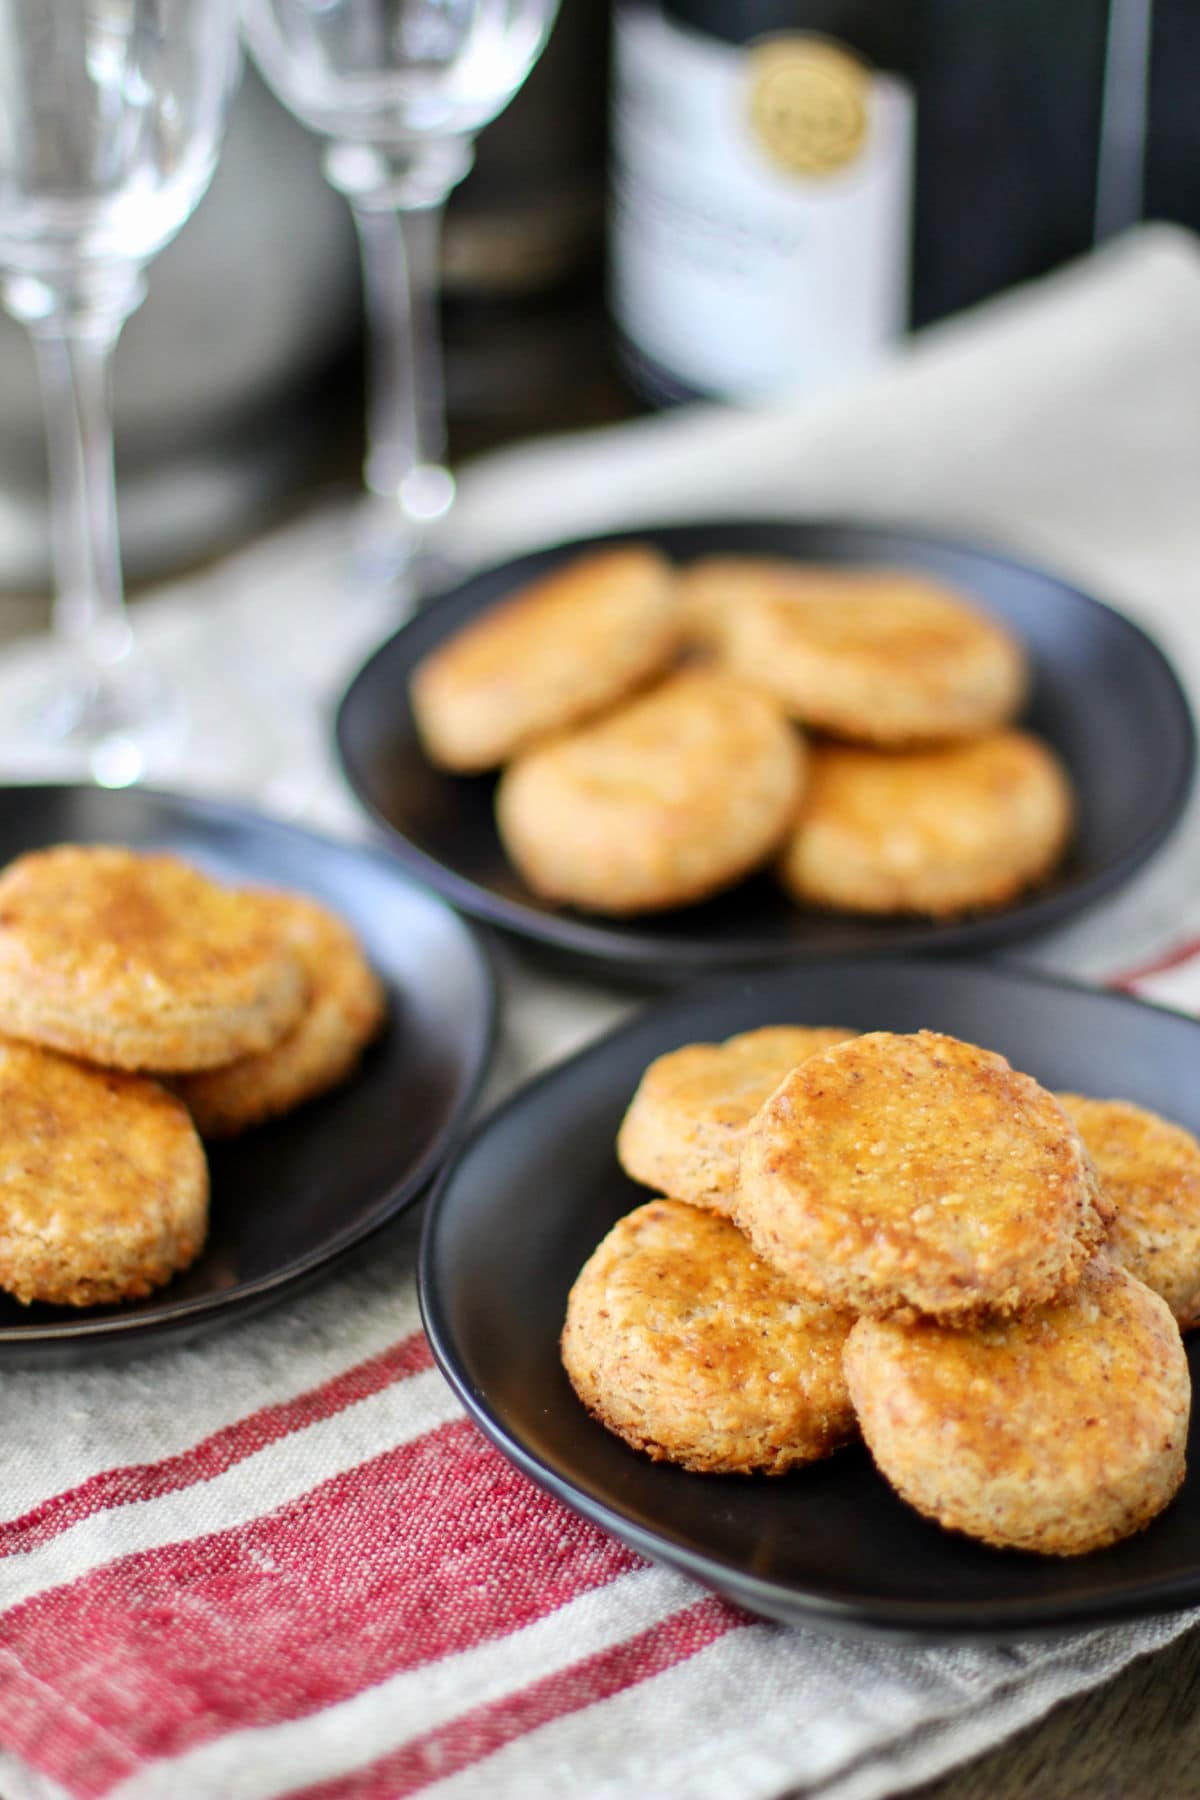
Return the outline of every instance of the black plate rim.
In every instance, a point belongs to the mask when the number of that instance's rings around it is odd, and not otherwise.
[[[1094,903],[1132,876],[1170,835],[1182,816],[1197,772],[1197,727],[1179,676],[1158,642],[1131,617],[1052,569],[992,547],[987,541],[836,515],[800,518],[765,515],[651,523],[580,537],[568,537],[477,570],[457,586],[437,596],[374,649],[352,677],[335,708],[334,737],[340,771],[354,799],[406,867],[470,916],[555,951],[592,959],[660,980],[665,962],[673,979],[712,967],[715,946],[708,938],[663,940],[642,934],[634,924],[607,925],[578,914],[543,913],[477,883],[419,847],[376,806],[349,744],[349,720],[376,668],[443,611],[457,607],[475,586],[519,565],[531,573],[569,549],[581,551],[652,537],[669,549],[673,539],[700,531],[801,529],[898,540],[923,548],[982,558],[1027,576],[1058,583],[1089,610],[1103,614],[1159,666],[1182,753],[1157,806],[1123,854],[1090,875],[1042,897],[1035,895],[998,912],[934,925],[923,937],[918,955],[977,949],[1046,931]],[[828,956],[886,956],[901,953],[896,943],[881,939],[877,949],[866,943],[848,952],[781,944],[773,963],[802,962]],[[724,967],[747,967],[765,960],[761,942],[727,946]]]
[[[428,1145],[415,1167],[382,1198],[373,1212],[327,1239],[324,1244],[277,1270],[220,1293],[171,1300],[169,1287],[152,1312],[91,1318],[86,1315],[43,1325],[0,1327],[0,1359],[6,1351],[57,1344],[96,1344],[173,1332],[258,1308],[287,1288],[325,1270],[419,1199],[464,1137],[489,1068],[498,1026],[499,1002],[495,957],[483,933],[435,893],[412,880],[381,847],[336,838],[261,812],[248,804],[139,784],[135,793],[170,811],[182,811],[217,825],[227,824],[309,845],[316,843],[355,861],[366,861],[388,879],[402,881],[430,905],[439,907],[461,933],[464,952],[475,963],[484,1002],[459,1106]],[[9,794],[68,794],[105,790],[68,782],[0,783],[0,805]]]
[[[737,992],[747,982],[777,976],[777,965],[762,962],[685,985],[646,1006],[565,1059],[536,1074],[475,1123],[443,1165],[431,1189],[421,1229],[418,1258],[418,1299],[423,1326],[438,1367],[477,1426],[494,1446],[538,1486],[655,1563],[679,1569],[713,1591],[763,1617],[897,1642],[1003,1641],[1067,1631],[1185,1609],[1200,1604],[1200,1555],[1190,1575],[1161,1577],[1119,1595],[1082,1595],[1067,1603],[1057,1599],[971,1602],[971,1619],[963,1620],[961,1602],[878,1600],[867,1603],[846,1602],[762,1579],[729,1559],[699,1553],[648,1530],[549,1469],[497,1415],[460,1366],[439,1294],[437,1236],[457,1167],[498,1122],[521,1110],[526,1099],[643,1029],[647,1021]],[[1018,986],[1030,984],[1074,994],[1097,994],[1132,1011],[1162,1013],[1200,1027],[1195,1015],[1112,988],[1099,988],[1007,958],[983,958],[959,965]],[[932,956],[862,958],[882,973],[894,969],[946,977],[947,965]]]

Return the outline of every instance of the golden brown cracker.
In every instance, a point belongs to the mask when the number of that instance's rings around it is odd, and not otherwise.
[[[1070,1296],[1019,1316],[960,1330],[925,1319],[909,1323],[864,1317],[855,1324],[845,1348],[846,1375],[864,1437],[881,1472],[909,1503],[944,1526],[997,1546],[1060,1556],[1088,1553],[1144,1528],[1172,1498],[1183,1478],[1190,1398],[1189,1371],[1178,1330],[1164,1301],[1102,1255],[1091,1264]]]
[[[496,817],[504,847],[532,890],[547,899],[602,913],[628,914],[690,904],[736,882],[772,855],[793,817],[804,780],[801,742],[773,701],[724,674],[696,669],[677,674],[596,722],[543,744],[509,766],[497,787]]]
[[[622,1122],[617,1139],[618,1158],[629,1176],[667,1195],[729,1215],[733,1207],[741,1140],[751,1119],[790,1069],[812,1054],[855,1034],[840,1027],[766,1026],[732,1036],[721,1043],[691,1043],[657,1058],[646,1070]]]
[[[758,1249],[790,1282],[831,1303],[870,1313],[909,1311],[960,1319],[991,1309],[1009,1312],[1048,1300],[1073,1285],[1107,1229],[1109,1214],[1081,1138],[1055,1097],[996,1054],[944,1034],[922,1031],[915,1034],[869,1033],[816,1054],[787,1075],[744,1134],[734,1218]]]
[[[173,855],[141,853],[119,846],[67,844],[25,854],[0,873],[0,1030],[110,1067],[171,1071],[207,1067],[268,1047],[296,1023],[306,1003],[306,983],[300,961],[253,895],[220,885]]]
[[[1103,1189],[1115,1212],[1105,1252],[1167,1301],[1182,1331],[1200,1323],[1200,1144],[1191,1132],[1143,1107],[1117,1099],[1091,1099],[1069,1092],[1056,1096],[1074,1122],[1094,1162]]]
[[[778,863],[781,880],[796,900],[820,907],[878,914],[908,913],[943,918],[1007,903],[1047,875],[1061,859],[1073,826],[1074,804],[1069,777],[1048,747],[1027,733],[1006,730],[960,743],[895,753],[822,741],[811,746],[810,780],[794,827]]]
[[[381,1026],[385,1011],[385,994],[350,927],[330,909],[307,897],[279,893],[262,895],[259,900],[300,959],[308,985],[308,1004],[297,1025],[268,1049],[213,1069],[175,1077],[171,1085],[185,1102],[203,1138],[226,1137],[283,1114],[344,1082],[355,1069],[364,1049]]]
[[[427,755],[442,767],[465,772],[494,768],[548,735],[565,729],[614,703],[662,670],[682,643],[682,629],[671,564],[649,545],[629,544],[573,557],[471,622],[424,658],[413,675],[410,692],[415,723]]]
[[[0,1284],[22,1301],[84,1307],[144,1296],[192,1262],[205,1241],[209,1177],[203,1150],[184,1105],[157,1083],[140,1076],[93,1068],[33,1045],[0,1039]]]
[[[792,715],[808,726],[852,741],[895,747],[954,739],[993,729],[1014,718],[1025,697],[1029,676],[1025,652],[1008,629],[959,592],[917,570],[813,565],[773,557],[711,557],[697,561],[681,577],[682,604],[694,638],[717,651],[733,672],[775,694]]]
[[[590,1412],[627,1443],[656,1460],[670,1460],[695,1471],[777,1473],[828,1454],[855,1432],[840,1361],[850,1317],[792,1294],[728,1221],[710,1212],[664,1199],[649,1202],[619,1221],[586,1263],[571,1291],[562,1339],[563,1361],[575,1389]]]

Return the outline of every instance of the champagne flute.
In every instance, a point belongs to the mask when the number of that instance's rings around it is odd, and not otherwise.
[[[240,64],[234,0],[0,0],[0,298],[33,337],[46,412],[58,671],[29,724],[45,746],[63,748],[99,781],[118,786],[141,777],[155,751],[179,736],[180,706],[136,650],[125,606],[118,538],[108,386],[111,355],[124,322],[144,296],[146,265],[187,220],[210,181]]]
[[[451,509],[455,482],[445,463],[446,429],[437,310],[441,224],[447,197],[472,166],[474,135],[510,102],[541,52],[557,9],[557,0],[241,0],[246,38],[268,84],[304,125],[330,139],[324,159],[325,176],[349,201],[360,242],[368,332],[367,452],[364,473],[367,501],[360,551],[368,585],[420,593],[435,582],[430,531]]]

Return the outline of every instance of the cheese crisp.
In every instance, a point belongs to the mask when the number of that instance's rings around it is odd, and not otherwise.
[[[347,924],[322,905],[296,895],[263,893],[258,902],[297,954],[307,977],[308,1002],[299,1022],[272,1047],[222,1066],[174,1078],[172,1086],[186,1104],[203,1137],[227,1137],[282,1114],[338,1085],[349,1076],[384,1019],[384,992]]]
[[[735,883],[776,851],[792,819],[804,784],[804,752],[799,738],[772,699],[722,673],[691,669],[676,675],[594,723],[550,741],[509,765],[496,790],[496,817],[504,847],[531,888],[544,898],[599,912],[629,914],[690,904]]]
[[[945,1035],[924,1031],[914,1034],[868,1033],[806,1059],[784,1080],[749,1127],[744,1140],[734,1216],[760,1252],[792,1283],[828,1302],[871,1313],[918,1312],[958,1320],[989,1310],[1012,1312],[1053,1298],[1073,1286],[1107,1228],[1110,1213],[1080,1135],[1053,1096],[998,1055]]]
[[[1103,1190],[1116,1215],[1105,1251],[1167,1301],[1182,1331],[1200,1324],[1200,1144],[1192,1133],[1147,1109],[1125,1101],[1092,1099],[1068,1093],[1057,1096],[1079,1131],[1097,1169]]]
[[[668,1195],[727,1214],[732,1213],[741,1143],[747,1126],[780,1081],[806,1057],[854,1034],[837,1027],[769,1026],[739,1034],[719,1043],[693,1043],[657,1058],[646,1070],[620,1128],[616,1151],[624,1169],[635,1179]]]
[[[107,846],[64,845],[23,855],[0,874],[0,1030],[111,1067],[165,1072],[210,1067],[265,1048],[297,1023],[308,998],[304,971],[294,949],[255,895],[224,887],[174,856]]]
[[[586,1407],[609,1429],[652,1458],[707,1472],[776,1474],[828,1454],[856,1433],[842,1368],[842,1349],[852,1318],[793,1293],[727,1220],[677,1201],[656,1199],[620,1220],[585,1264],[570,1294],[561,1351],[568,1375]]]
[[[22,1301],[84,1306],[143,1297],[191,1262],[203,1246],[207,1229],[208,1175],[203,1149],[183,1104],[148,1078],[92,1068],[32,1045],[0,1040],[0,1284]]]
[[[1183,1480],[1190,1399],[1189,1369],[1178,1330],[1164,1301],[1102,1256],[1087,1269],[1075,1293],[1014,1319],[991,1321],[965,1332],[929,1321],[858,1320],[847,1342],[844,1366],[865,1440],[880,1470],[910,1504],[943,1525],[994,1545],[1052,1555],[1074,1555],[1098,1549],[1143,1528],[1170,1500]]]
[[[1009,722],[1024,701],[1029,679],[1025,653],[1009,631],[963,596],[926,575],[902,570],[831,567],[768,558],[713,556],[694,563],[683,578],[683,604],[694,635],[718,654],[734,673],[776,695],[792,715],[806,725],[852,741],[896,748],[970,736]]]
[[[812,746],[809,786],[794,830],[786,843],[778,867],[783,884],[797,900],[818,907],[876,914],[918,914],[941,918],[1007,903],[1049,873],[1061,859],[1073,825],[1074,803],[1070,782],[1054,753],[1030,734],[1011,730],[987,734],[965,742],[908,752],[891,752],[827,743]]]
[[[410,695],[416,727],[430,760],[446,768],[466,772],[491,769],[548,735],[571,726],[619,700],[662,670],[680,645],[682,630],[673,570],[665,558],[647,547],[632,545],[589,553],[567,562],[471,622],[426,657],[414,673]]]

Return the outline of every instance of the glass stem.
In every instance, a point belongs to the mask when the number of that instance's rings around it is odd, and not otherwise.
[[[371,493],[404,503],[405,489],[415,471],[445,465],[446,435],[440,337],[437,310],[443,201],[411,208],[375,207],[354,201],[352,208],[360,242],[368,332],[366,484]]]
[[[110,363],[127,311],[77,311],[63,307],[30,321],[45,404],[50,488],[52,554],[55,576],[55,632],[97,671],[122,661],[130,648],[119,548],[109,387]]]
[[[425,526],[447,513],[453,497],[454,482],[446,467],[446,427],[439,316],[441,231],[448,194],[470,167],[473,149],[466,140],[450,139],[403,151],[385,151],[369,146],[335,142],[326,155],[326,174],[349,201],[359,237],[367,324],[367,447],[365,481],[368,491],[398,509],[401,530],[415,551]]]

